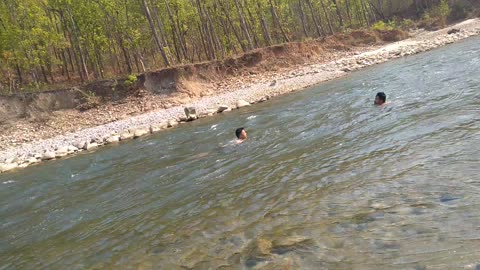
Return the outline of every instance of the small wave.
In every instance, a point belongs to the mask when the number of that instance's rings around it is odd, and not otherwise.
[[[247,116],[247,120],[251,120],[256,118],[257,116],[258,115],[253,115],[248,117]]]
[[[209,128],[212,130],[216,130],[218,125],[216,124],[213,125]]]
[[[17,182],[13,180],[8,180],[1,183],[4,184],[9,184]]]

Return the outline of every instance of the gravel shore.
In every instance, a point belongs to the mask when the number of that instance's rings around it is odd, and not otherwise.
[[[356,54],[324,64],[308,65],[285,74],[280,74],[269,82],[255,83],[231,90],[230,92],[218,95],[204,97],[192,103],[167,109],[151,112],[72,133],[18,146],[14,146],[0,152],[0,172],[7,171],[20,167],[25,167],[43,160],[51,159],[74,153],[83,149],[91,149],[107,143],[106,139],[116,140],[114,136],[129,133],[133,135],[139,130],[155,131],[174,126],[185,117],[184,107],[195,107],[197,116],[206,116],[216,114],[221,104],[234,109],[239,100],[244,100],[252,104],[266,100],[272,97],[297,90],[346,75],[350,72],[372,65],[382,63],[393,59],[423,52],[473,36],[480,35],[480,19],[472,19],[435,32],[417,31],[411,38],[398,42],[375,48],[366,52]],[[461,31],[450,31],[455,28]],[[123,136],[125,139],[130,136]]]

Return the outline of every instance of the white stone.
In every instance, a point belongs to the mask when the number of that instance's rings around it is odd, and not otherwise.
[[[167,128],[168,127],[168,123],[166,122],[162,122],[162,123],[154,125],[151,125],[150,127],[150,131],[151,133],[155,133]]]
[[[68,152],[72,153],[73,152],[77,152],[79,149],[76,147],[72,145],[71,145],[67,147]]]
[[[0,164],[0,172],[4,172],[12,170],[18,167],[18,164],[16,163],[11,163],[7,164]]]
[[[54,159],[56,155],[55,152],[51,151],[48,151],[43,154],[41,159],[44,160],[49,160]]]
[[[136,138],[147,135],[148,133],[149,135],[149,130],[147,129],[137,129],[133,131],[134,137],[135,138]]]
[[[115,143],[120,141],[120,136],[116,135],[115,135],[113,136],[112,136],[106,139],[105,142],[108,144]]]
[[[134,137],[134,134],[127,131],[120,134],[120,140],[124,140],[131,139]]]
[[[31,164],[38,163],[42,160],[40,160],[36,158],[33,157],[29,158],[27,161],[26,159],[26,163]]]
[[[167,127],[170,128],[174,127],[178,125],[178,122],[174,120],[170,120],[169,122],[168,120],[168,124]]]
[[[218,113],[221,113],[230,109],[231,110],[229,106],[225,105],[220,105],[217,110]]]
[[[90,150],[94,149],[98,147],[98,144],[94,142],[95,143],[86,143],[84,148],[82,149],[86,150]]]
[[[237,108],[240,108],[248,106],[252,105],[248,102],[244,100],[238,100],[236,104]]]
[[[84,148],[87,143],[86,141],[82,141],[82,142],[75,143],[74,146],[78,149],[84,149]]]

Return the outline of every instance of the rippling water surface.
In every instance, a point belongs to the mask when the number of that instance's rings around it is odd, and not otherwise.
[[[476,38],[431,52],[373,67],[335,81],[243,110],[199,121],[153,136],[98,151],[0,176],[0,269],[420,269],[475,269],[480,261],[480,39]],[[250,135],[248,142],[238,146],[225,146],[233,137],[234,128],[245,125]],[[383,110],[370,105],[376,91],[386,91],[392,104]]]

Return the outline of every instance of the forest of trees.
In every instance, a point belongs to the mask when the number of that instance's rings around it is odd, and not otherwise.
[[[1,0],[0,5],[0,92],[11,93],[21,91],[23,87],[31,88],[67,82],[81,83],[93,80],[137,73],[168,66],[223,58],[258,48],[280,43],[322,37],[347,29],[369,27],[377,21],[391,21],[397,18],[420,16],[424,11],[447,3],[446,0]]]

